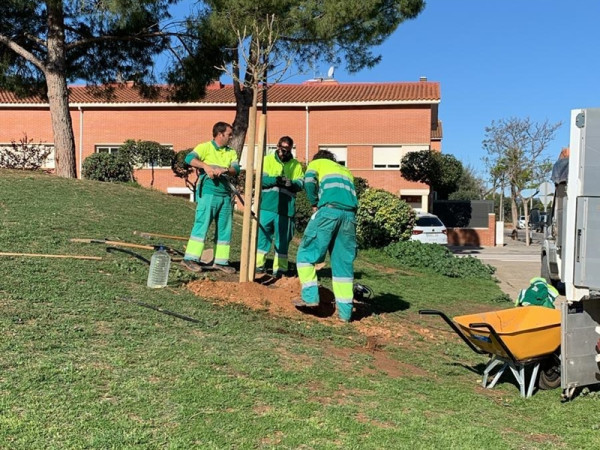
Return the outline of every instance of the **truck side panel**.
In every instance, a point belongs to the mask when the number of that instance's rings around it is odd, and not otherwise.
[[[586,287],[592,290],[596,290],[600,291],[600,197],[582,197],[577,199],[577,222],[575,243],[576,247],[575,252],[575,263],[574,284],[579,287]]]

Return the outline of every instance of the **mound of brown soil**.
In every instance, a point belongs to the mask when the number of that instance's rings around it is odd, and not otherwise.
[[[352,321],[348,324],[339,321],[335,309],[335,302],[333,293],[325,287],[319,286],[320,304],[318,308],[299,308],[294,306],[292,300],[300,298],[301,289],[298,277],[275,279],[266,275],[251,282],[242,283],[236,282],[238,275],[214,274],[213,279],[205,278],[199,279],[188,284],[188,288],[200,297],[213,300],[214,304],[225,305],[231,303],[241,304],[252,309],[265,311],[274,316],[287,317],[302,320],[314,320],[333,325],[346,326],[352,326],[362,334],[368,337],[376,338],[379,343],[390,342],[397,342],[402,338],[406,338],[412,331],[426,338],[432,338],[432,333],[428,330],[408,321],[389,320],[384,314],[373,315],[371,305],[355,301]]]

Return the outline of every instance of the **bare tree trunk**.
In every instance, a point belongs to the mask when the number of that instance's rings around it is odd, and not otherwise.
[[[519,216],[518,211],[516,200],[517,196],[515,188],[511,184],[511,203],[512,225],[515,230],[517,228],[518,216]]]
[[[234,92],[236,100],[236,115],[232,125],[233,133],[230,146],[236,150],[239,158],[241,157],[241,153],[246,139],[246,135],[249,124],[250,112],[250,107],[252,106],[253,96],[253,89],[247,88],[241,89],[240,84],[234,82]]]
[[[48,73],[46,77],[48,89],[48,97],[50,108],[50,113],[54,136],[56,174],[61,177],[68,178],[76,178],[75,145],[71,119],[68,102],[68,94],[65,77]]]
[[[527,199],[526,199],[521,196],[522,201],[523,203],[525,222],[525,240],[526,246],[530,246],[531,242],[530,239],[530,233],[529,222],[528,218],[529,216]]]
[[[61,177],[76,178],[75,143],[69,107],[68,91],[66,80],[64,21],[62,2],[52,0],[47,2],[48,12],[48,59],[45,72],[45,76],[48,90],[48,98],[54,139],[56,174]]]

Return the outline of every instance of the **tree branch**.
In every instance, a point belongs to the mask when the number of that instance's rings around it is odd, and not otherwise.
[[[24,33],[25,37],[26,37],[36,43],[40,46],[42,47],[46,47],[46,42],[40,38],[29,33]]]
[[[16,43],[6,36],[0,33],[0,44],[3,44],[7,47],[26,60],[31,63],[45,74],[46,68],[45,64],[41,60],[37,58],[30,52]]]
[[[180,36],[176,33],[167,33],[160,31],[156,32],[142,33],[132,36],[120,36],[112,35],[100,36],[85,38],[66,44],[65,47],[67,51],[71,50],[74,48],[98,42],[115,41],[121,41],[125,42],[130,41],[147,39],[148,38],[159,37]]]

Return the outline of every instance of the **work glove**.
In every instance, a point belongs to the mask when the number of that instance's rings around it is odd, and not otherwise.
[[[276,185],[279,187],[283,187],[290,188],[292,184],[290,180],[285,177],[281,176],[277,176],[279,177],[276,177]]]

